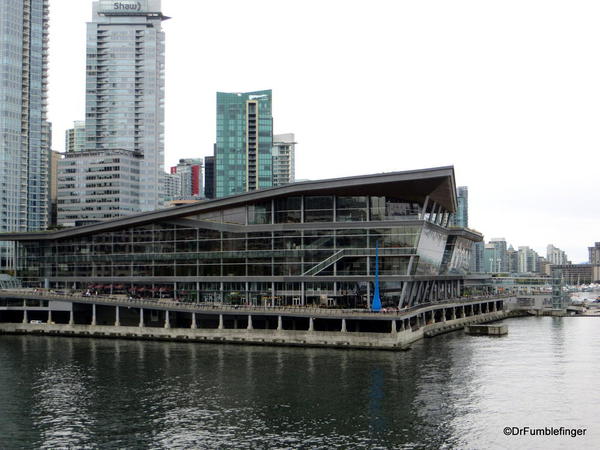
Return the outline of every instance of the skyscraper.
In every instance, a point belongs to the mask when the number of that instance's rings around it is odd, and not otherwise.
[[[508,272],[508,262],[507,243],[504,238],[492,238],[489,243],[494,246],[496,250],[495,257],[494,265],[495,269],[491,272]]]
[[[50,125],[46,120],[48,50],[48,0],[1,0],[0,5],[0,193],[0,232],[41,230],[46,228],[48,223],[48,177]],[[0,245],[0,268],[10,267],[12,263],[11,245]]]
[[[84,151],[86,146],[85,121],[74,121],[73,128],[66,130],[65,135],[65,152],[75,152]]]
[[[512,273],[519,273],[519,251],[514,249],[514,248],[511,244],[507,250],[507,272]]]
[[[183,199],[199,199],[204,197],[203,192],[203,181],[202,172],[203,162],[202,158],[197,158],[195,159],[180,159],[178,165],[171,167],[170,175],[177,175],[180,179],[180,191],[176,197]]]
[[[596,242],[594,246],[592,247],[588,247],[589,255],[589,263],[591,264],[600,265],[600,242]]]
[[[131,0],[113,1],[101,0],[93,2],[93,20],[87,24],[86,118],[86,150],[94,151],[105,150],[126,150],[140,154],[139,211],[157,210],[162,204],[162,186],[164,170],[164,85],[165,39],[161,21],[168,19],[161,12],[161,0]]]
[[[454,226],[461,227],[468,227],[468,186],[461,186],[457,188],[457,201],[458,207],[456,212],[453,216],[452,222]]]
[[[472,254],[470,266],[470,271],[476,273],[485,272],[484,261],[484,251],[485,245],[483,241],[479,242],[475,242],[472,247]]]
[[[280,186],[286,184],[293,183],[295,180],[295,138],[293,133],[274,135],[273,140],[272,160],[273,166],[273,186]]]
[[[538,270],[538,254],[527,246],[520,246],[518,250],[518,273],[536,273]]]
[[[175,200],[181,196],[181,177],[175,174],[164,173],[164,182],[165,200],[168,202]]]
[[[215,160],[214,156],[208,156],[204,158],[205,166],[205,176],[204,181],[205,183],[204,194],[207,199],[213,199],[215,195]]]
[[[565,252],[551,244],[547,245],[547,254],[546,258],[550,264],[555,265],[564,265],[569,263],[568,258]]]
[[[215,174],[216,198],[264,188],[273,187],[272,160],[273,132],[272,105],[272,90],[261,91],[245,93],[217,93],[217,141],[215,151]]]
[[[56,151],[50,151],[49,176],[49,226],[55,226],[59,223],[57,222],[58,204],[58,191],[57,189],[58,185],[57,181],[58,175],[58,168],[59,162],[62,158],[62,154]]]

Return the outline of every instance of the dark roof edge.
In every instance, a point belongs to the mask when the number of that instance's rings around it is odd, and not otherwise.
[[[454,165],[397,172],[392,172],[301,182],[234,195],[213,200],[130,215],[93,224],[53,231],[14,233],[0,233],[0,241],[51,240],[72,236],[97,232],[102,230],[147,223],[152,221],[179,217],[206,210],[217,209],[295,193],[303,193],[331,188],[332,189],[353,185],[362,186],[382,183],[420,180],[424,179],[449,177],[452,185],[452,203],[456,206],[456,187],[454,177]]]

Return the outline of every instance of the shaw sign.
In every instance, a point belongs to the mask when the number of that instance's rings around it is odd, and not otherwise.
[[[108,0],[104,0],[100,2],[100,11],[104,13],[120,13],[141,12],[147,10],[147,0],[130,0],[118,1]]]

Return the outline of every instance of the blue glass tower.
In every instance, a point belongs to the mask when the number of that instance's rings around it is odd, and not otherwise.
[[[218,198],[273,186],[272,165],[273,130],[272,105],[272,90],[244,93],[217,93],[217,139],[215,151],[215,197]]]

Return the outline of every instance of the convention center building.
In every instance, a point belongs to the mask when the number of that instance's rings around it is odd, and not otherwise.
[[[465,286],[473,243],[483,240],[481,234],[468,229],[450,226],[451,216],[457,209],[456,187],[453,166],[324,180],[301,182],[183,206],[154,211],[57,231],[3,234],[0,241],[12,241],[16,248],[16,276],[28,287],[77,290],[90,294],[109,294],[140,298],[169,298],[187,302],[274,306],[289,305],[311,305],[358,308],[368,307],[378,277],[382,307],[409,307],[421,303],[459,297]]]

